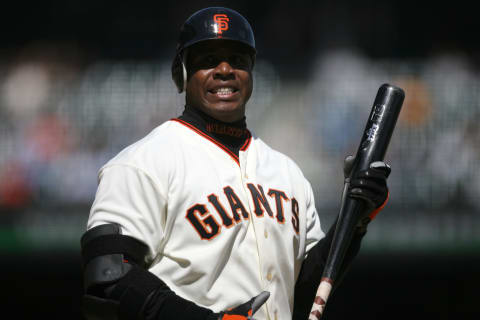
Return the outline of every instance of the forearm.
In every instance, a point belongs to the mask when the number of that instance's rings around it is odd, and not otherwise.
[[[320,282],[328,256],[335,229],[336,221],[330,228],[325,237],[316,244],[310,251],[307,258],[303,262],[302,267],[295,286],[293,319],[307,319],[314,299],[316,291]],[[342,266],[334,285],[333,290],[338,286],[360,249],[361,241],[366,232],[358,232],[353,237],[349,248],[346,253]]]
[[[212,320],[218,318],[218,314],[214,314],[210,309],[201,307],[192,302],[177,295],[165,285],[165,286],[159,288],[150,295],[143,309],[143,319],[148,320],[174,319],[181,320]]]
[[[192,302],[178,296],[159,278],[145,268],[144,258],[148,248],[145,244],[131,237],[122,235],[120,226],[112,224],[106,224],[91,229],[82,236],[82,252],[84,275],[85,294],[83,298],[83,310],[86,319],[116,319],[120,320],[155,319],[179,319],[208,320],[213,311],[196,305]]]

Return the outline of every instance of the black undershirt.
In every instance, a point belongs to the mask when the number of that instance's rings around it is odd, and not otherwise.
[[[198,109],[187,105],[182,115],[177,118],[192,125],[227,148],[238,157],[240,149],[252,135],[247,128],[245,117],[235,122],[229,123],[220,121],[210,116]]]

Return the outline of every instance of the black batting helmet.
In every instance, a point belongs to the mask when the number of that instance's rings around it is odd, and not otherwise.
[[[254,36],[252,28],[246,19],[237,12],[231,9],[222,7],[210,7],[198,11],[192,15],[185,21],[180,30],[180,34],[176,49],[176,53],[172,65],[172,78],[176,85],[180,94],[185,88],[187,75],[184,58],[185,58],[185,49],[198,42],[215,39],[228,40],[239,42],[251,49],[253,62],[256,53]]]

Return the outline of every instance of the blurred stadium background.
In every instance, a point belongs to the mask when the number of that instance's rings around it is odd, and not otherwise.
[[[135,2],[58,1],[19,3],[2,12],[0,59],[0,278],[4,287],[1,298],[20,320],[38,317],[80,319],[81,275],[79,244],[96,190],[97,172],[101,165],[123,148],[146,134],[156,126],[182,112],[184,96],[176,93],[170,74],[170,65],[180,24],[192,13],[205,6],[222,5],[236,9],[247,17],[256,32],[258,51],[253,98],[248,106],[247,119],[250,129],[271,145],[296,160],[315,189],[317,207],[327,229],[337,214],[342,182],[342,160],[348,154],[354,153],[378,87],[385,82],[402,87],[406,93],[406,100],[386,158],[392,166],[390,202],[370,228],[359,257],[327,309],[326,319],[369,318],[478,319],[477,299],[480,282],[480,127],[480,51],[478,13],[459,3],[431,6],[410,1],[366,1],[355,3],[348,1],[180,1]]]

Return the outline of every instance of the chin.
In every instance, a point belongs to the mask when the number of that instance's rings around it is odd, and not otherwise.
[[[227,122],[232,122],[240,119],[244,117],[245,112],[245,108],[242,106],[227,104],[218,104],[207,109],[207,113],[208,113],[219,120]]]

